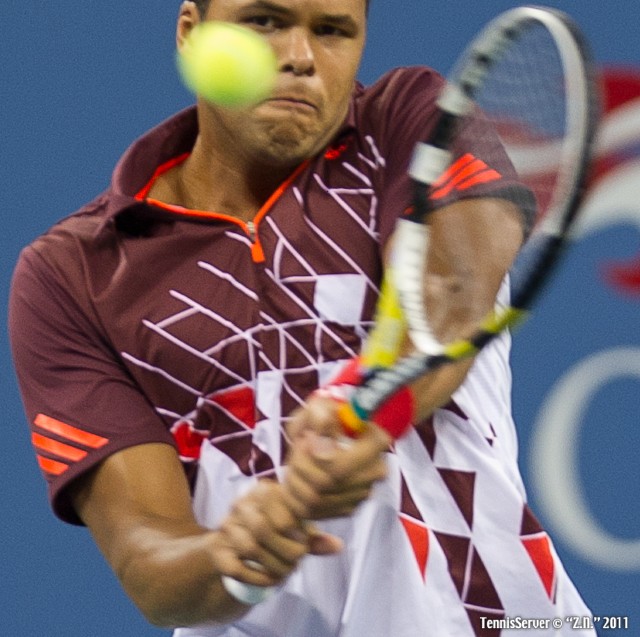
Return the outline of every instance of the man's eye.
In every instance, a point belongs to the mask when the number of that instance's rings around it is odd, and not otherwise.
[[[271,29],[276,28],[277,24],[275,19],[271,16],[263,15],[258,15],[256,16],[251,16],[243,19],[242,22],[244,24],[255,28],[268,30]]]
[[[332,24],[320,25],[316,30],[317,35],[321,36],[334,37],[350,37],[350,34],[344,29]]]

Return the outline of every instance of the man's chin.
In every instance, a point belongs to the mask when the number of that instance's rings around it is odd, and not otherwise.
[[[309,132],[293,125],[281,126],[269,131],[268,141],[262,148],[262,153],[273,165],[296,165],[316,155],[322,147],[322,143],[316,137],[309,134]]]

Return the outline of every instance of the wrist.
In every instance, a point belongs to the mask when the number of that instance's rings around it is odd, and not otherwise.
[[[330,398],[339,404],[338,413],[347,436],[357,437],[367,425],[353,409],[350,402],[357,385],[362,383],[366,375],[367,371],[362,364],[360,358],[356,357],[348,362],[334,379],[326,385],[315,390],[312,395],[320,397]],[[415,420],[416,408],[414,394],[410,387],[402,387],[369,416],[368,421],[372,422],[383,429],[394,439],[401,437],[408,429]]]

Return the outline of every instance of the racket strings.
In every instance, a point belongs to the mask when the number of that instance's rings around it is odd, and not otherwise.
[[[519,193],[510,194],[511,199],[522,198],[514,202],[525,209],[529,205],[525,198],[532,195],[535,200],[535,218],[531,220],[534,225],[546,217],[566,194],[559,191],[565,182],[560,171],[567,169],[566,146],[568,104],[565,77],[565,64],[553,39],[547,30],[541,26],[526,29],[509,47],[507,54],[495,60],[486,75],[484,83],[474,98],[484,117],[489,120],[518,175],[519,180],[525,187]]]
[[[563,49],[547,28],[539,25],[526,28],[510,43],[506,54],[493,61],[474,97],[475,104],[500,141],[500,147],[495,147],[497,163],[502,150],[506,152],[522,187],[510,190],[507,196],[527,215],[527,239],[510,271],[512,296],[510,307],[526,308],[536,295],[565,242],[558,239],[566,229],[585,152],[583,132],[587,124],[583,121],[584,115],[572,102],[584,104],[584,95],[574,94],[581,84],[572,84],[570,73],[580,74],[584,72],[578,50]],[[468,143],[463,130],[460,136],[460,144]],[[494,160],[489,151],[487,164]],[[492,149],[488,140],[486,148]]]

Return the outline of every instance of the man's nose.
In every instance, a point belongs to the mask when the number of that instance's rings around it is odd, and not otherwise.
[[[298,27],[292,27],[282,34],[282,41],[278,43],[280,64],[280,68],[282,72],[288,72],[298,76],[307,75],[312,75],[315,71],[315,61],[313,49],[309,34],[304,28]]]

